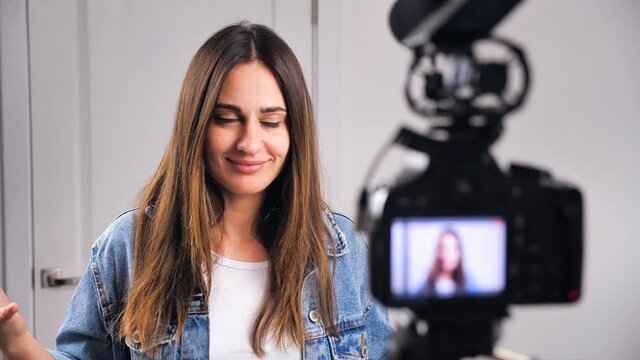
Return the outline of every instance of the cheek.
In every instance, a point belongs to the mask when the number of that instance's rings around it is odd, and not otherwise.
[[[216,132],[210,130],[207,135],[207,138],[205,144],[204,152],[206,169],[209,174],[213,175],[211,172],[215,170],[215,168],[220,160],[220,155],[224,153],[224,138],[219,136]]]
[[[277,137],[273,139],[270,144],[270,148],[272,149],[272,153],[278,157],[282,160],[286,160],[288,153],[290,149],[290,139],[288,133],[284,133]]]
[[[208,155],[212,157],[217,155],[218,156],[226,151],[232,144],[229,143],[232,142],[231,137],[220,131],[212,127],[211,126],[207,134],[207,138],[205,144],[205,150]]]
[[[285,145],[284,143],[281,150],[284,158],[286,159],[288,155],[290,148],[290,141],[288,136],[287,136]]]

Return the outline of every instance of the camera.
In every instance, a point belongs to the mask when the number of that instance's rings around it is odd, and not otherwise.
[[[523,164],[513,164],[504,172],[491,155],[490,148],[502,133],[504,116],[523,105],[529,88],[530,74],[524,51],[507,39],[492,36],[491,31],[521,0],[398,0],[390,14],[390,25],[396,39],[412,49],[414,56],[406,78],[405,96],[411,109],[433,122],[425,135],[403,127],[390,143],[427,154],[429,159],[426,169],[370,192],[365,185],[359,204],[358,226],[370,235],[371,291],[384,304],[391,307],[408,307],[430,327],[426,336],[418,336],[405,347],[402,358],[456,359],[464,356],[490,354],[497,337],[497,324],[507,315],[509,304],[573,303],[581,297],[583,238],[583,212],[582,193],[574,185],[555,179],[547,170]],[[372,210],[371,197],[382,197],[382,210]]]
[[[371,269],[372,291],[385,305],[418,309],[430,317],[444,314],[464,316],[481,312],[499,315],[507,304],[527,304],[575,302],[580,298],[582,258],[582,202],[580,192],[573,187],[556,181],[545,171],[513,164],[507,174],[502,173],[488,155],[474,161],[458,163],[448,159],[432,159],[426,172],[415,179],[390,190],[382,216],[371,238]],[[458,270],[457,286],[441,289],[434,288],[436,272],[446,266]]]

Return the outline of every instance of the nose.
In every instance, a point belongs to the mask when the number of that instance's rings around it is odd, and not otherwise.
[[[247,119],[243,128],[242,133],[238,141],[237,145],[237,149],[245,153],[250,154],[256,154],[260,149],[261,144],[260,133],[260,129],[258,125],[258,121]]]

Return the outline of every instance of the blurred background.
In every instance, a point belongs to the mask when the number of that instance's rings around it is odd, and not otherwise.
[[[2,179],[0,241],[0,283],[12,300],[21,304],[21,311],[38,340],[51,347],[73,287],[42,288],[41,270],[58,267],[65,277],[79,277],[86,267],[91,243],[117,215],[131,207],[141,186],[153,174],[168,139],[183,74],[194,52],[213,32],[230,23],[247,20],[272,26],[292,46],[302,63],[316,108],[327,200],[335,210],[354,217],[361,184],[377,150],[394,135],[400,124],[426,129],[426,121],[409,113],[402,91],[411,53],[393,39],[387,23],[392,0],[283,0],[197,1],[183,2],[140,0],[89,1],[85,0],[0,0],[0,82]],[[635,160],[639,156],[640,72],[636,67],[640,62],[640,3],[634,0],[597,1],[593,0],[528,0],[519,5],[494,31],[520,44],[527,52],[533,75],[532,89],[525,107],[505,120],[506,130],[492,152],[503,167],[516,160],[549,168],[556,177],[569,179],[582,189],[585,200],[585,259],[582,301],[573,306],[512,306],[510,318],[503,323],[500,345],[545,359],[638,359],[640,351],[636,336],[640,331],[640,269],[637,264],[640,248],[634,226],[640,213],[640,169]],[[378,173],[392,172],[383,166]]]

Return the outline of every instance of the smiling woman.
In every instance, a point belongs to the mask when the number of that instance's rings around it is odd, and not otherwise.
[[[286,124],[286,105],[278,84],[273,74],[265,64],[258,60],[235,67],[227,76],[220,91],[211,124],[208,129],[205,154],[208,171],[224,190],[225,196],[240,195],[252,195],[261,197],[264,190],[273,182],[280,172],[286,160],[290,143],[289,134]]]
[[[94,244],[89,265],[71,301],[54,350],[46,351],[28,334],[15,303],[10,303],[0,289],[0,349],[12,358],[101,359],[148,359],[153,358],[212,359],[265,358],[276,359],[383,358],[390,331],[385,310],[374,301],[369,293],[366,246],[349,219],[329,211],[321,196],[317,146],[312,106],[299,63],[290,48],[274,32],[263,26],[244,23],[224,28],[205,42],[195,55],[185,76],[170,142],[154,176],[144,188],[136,209],[124,213],[111,224]]]

